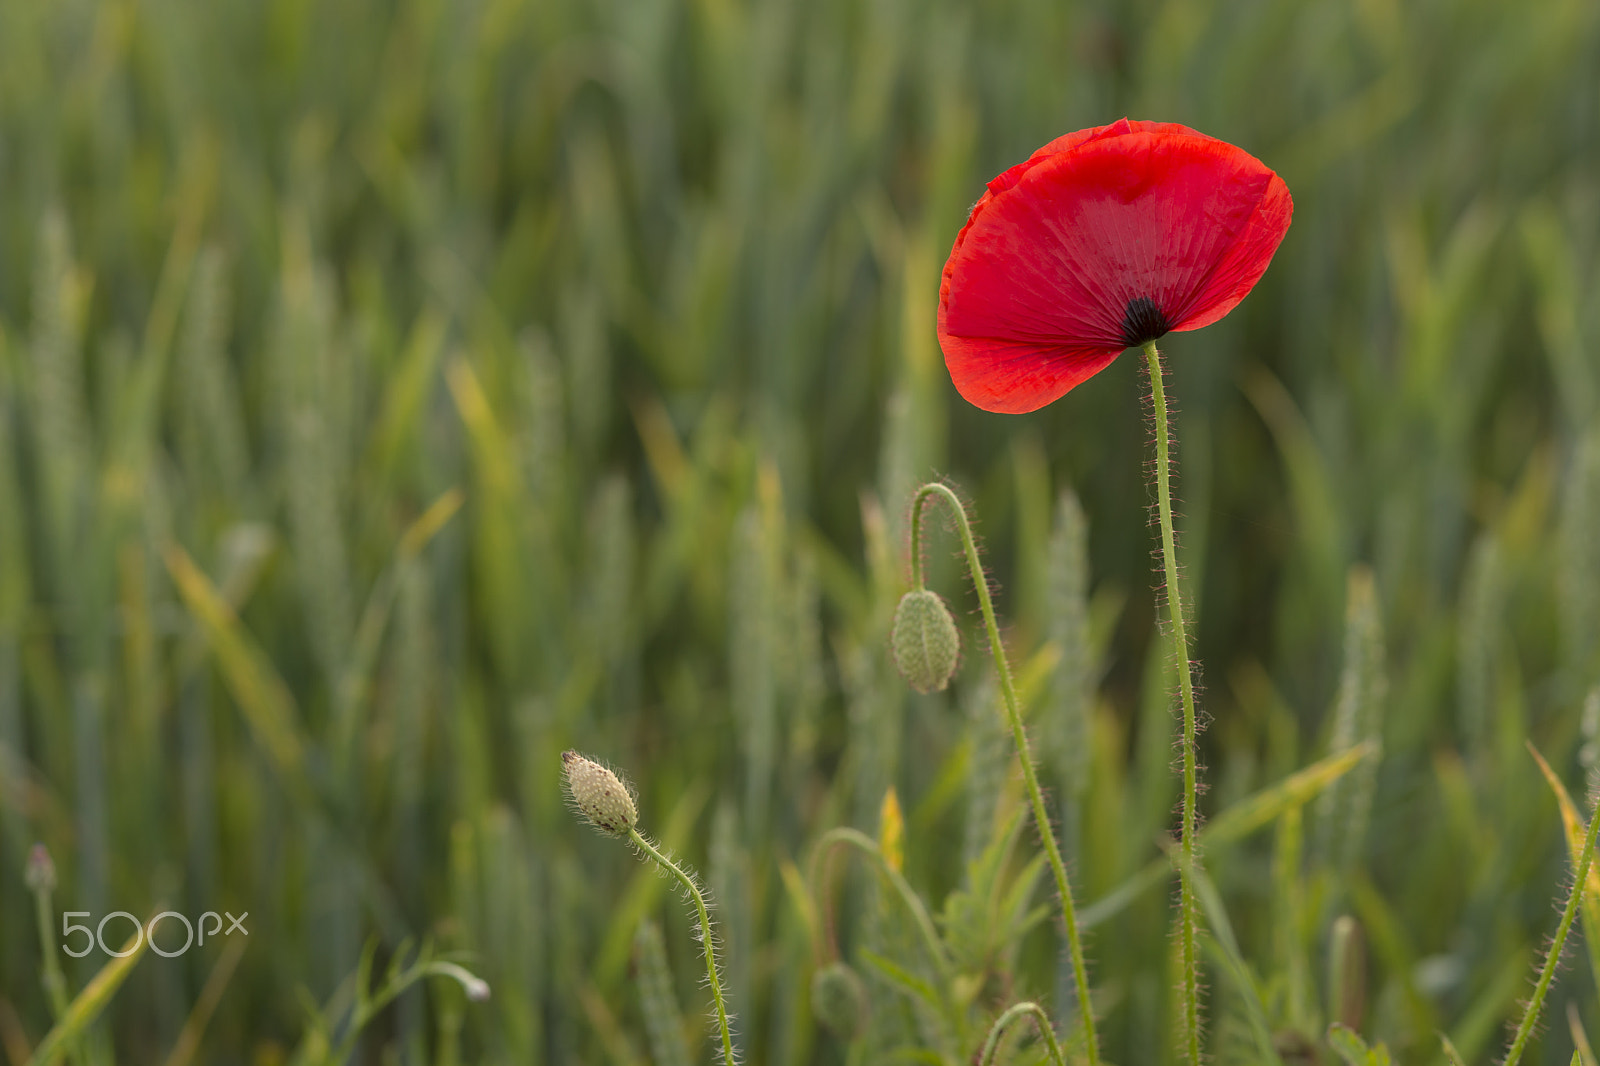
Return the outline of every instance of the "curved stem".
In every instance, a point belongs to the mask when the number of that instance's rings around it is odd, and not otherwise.
[[[924,587],[922,551],[921,518],[922,506],[927,494],[928,486],[924,485],[914,497],[912,503],[912,512],[910,524],[910,535],[911,587],[913,591],[921,591]],[[964,515],[964,509],[957,503],[951,504],[956,510]]]
[[[1160,356],[1153,340],[1143,345],[1150,379],[1156,424],[1156,478],[1163,564],[1175,661],[1178,669],[1183,710],[1183,798],[1181,832],[1182,863],[1180,896],[1184,1026],[1188,1057],[1193,1066],[1200,1065],[1200,1036],[1198,974],[1196,944],[1197,906],[1190,872],[1196,868],[1195,846],[1197,774],[1196,747],[1196,715],[1187,634],[1178,577],[1171,499],[1170,429]]]
[[[1587,887],[1588,877],[1596,846],[1597,832],[1600,828],[1600,812],[1591,812],[1585,841],[1576,862],[1574,882],[1555,935],[1538,979],[1534,993],[1528,1003],[1503,1066],[1516,1066],[1542,1009],[1542,1005],[1576,914],[1579,901]]]
[[[1013,1021],[1025,1014],[1032,1015],[1038,1030],[1046,1042],[1052,1061],[1059,1066],[1064,1066],[1062,1053],[1046,1013],[1040,1005],[1031,1001],[1024,1001],[1014,1005],[1001,1014],[992,1025],[979,1060],[979,1066],[992,1066],[993,1059],[1004,1031]]]
[[[965,509],[955,492],[942,483],[927,483],[920,488],[913,499],[911,536],[914,554],[919,546],[919,528],[924,501],[933,495],[943,499],[954,514],[972,581],[978,596],[997,675],[1036,824],[1056,883],[1071,958],[1089,1066],[1098,1066],[1099,1059],[1094,1020],[1078,924],[1068,878],[1037,777],[987,583]],[[920,581],[919,559],[913,554],[913,579]]]
[[[735,1061],[725,999],[717,970],[714,947],[714,941],[709,914],[702,892],[696,880],[658,849],[653,843],[634,828],[629,828],[629,837],[632,843],[678,880],[691,897],[697,909],[709,985],[713,996],[719,1027],[725,1066],[734,1066]]]
[[[847,827],[836,827],[823,834],[816,846],[813,859],[812,878],[820,898],[820,908],[830,940],[833,934],[833,918],[832,897],[818,875],[828,855],[838,846],[847,845],[855,848],[874,860],[879,870],[889,881],[911,914],[930,954],[943,976],[949,976],[950,963],[930,916],[922,902],[901,873],[886,861],[878,844],[859,830]],[[837,958],[837,945],[830,942],[830,947]]]

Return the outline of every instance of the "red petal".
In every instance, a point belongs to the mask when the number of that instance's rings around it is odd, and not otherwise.
[[[1201,328],[1222,318],[1238,304],[1263,275],[1290,224],[1293,205],[1287,186],[1277,174],[1272,174],[1267,189],[1246,223],[1223,252],[1210,278],[1193,297],[1187,314],[1180,310],[1172,319],[1174,331],[1187,331]]]
[[[951,377],[963,398],[983,410],[1001,413],[1026,413],[1041,408],[1103,369],[1121,353],[1123,347],[1044,347],[1032,342],[941,337]]]
[[[987,410],[1023,411],[1041,407],[1105,365],[1125,346],[1124,319],[1130,301],[1148,296],[1174,329],[1194,329],[1216,320],[1238,303],[1260,277],[1288,227],[1292,206],[1285,183],[1246,152],[1181,125],[1127,121],[1067,134],[993,180],[955,242],[942,282],[938,334],[954,381],[964,397]]]

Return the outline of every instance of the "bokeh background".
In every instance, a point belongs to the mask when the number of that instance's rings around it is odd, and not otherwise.
[[[1037,415],[990,416],[955,396],[933,337],[939,269],[985,180],[1062,132],[1127,116],[1182,122],[1246,148],[1285,177],[1296,219],[1263,282],[1225,322],[1166,340],[1178,421],[1185,568],[1195,594],[1212,813],[1358,737],[1381,736],[1384,756],[1341,805],[1308,806],[1305,867],[1275,861],[1270,831],[1214,851],[1210,863],[1277,1026],[1317,1022],[1331,919],[1352,912],[1368,934],[1364,1028],[1407,1062],[1437,1062],[1441,1030],[1474,1062],[1496,1054],[1568,877],[1556,804],[1523,744],[1531,738],[1575,792],[1595,759],[1600,658],[1600,9],[1590,0],[993,0],[268,0],[5,0],[0,22],[0,1053],[19,1063],[51,1024],[23,861],[36,839],[56,857],[58,910],[249,911],[250,942],[213,997],[195,1062],[284,1062],[371,942],[385,959],[409,937],[458,953],[495,988],[483,1005],[444,982],[408,992],[363,1038],[362,1062],[666,1063],[641,1014],[635,932],[658,922],[689,1061],[707,1061],[694,944],[670,887],[563,809],[558,753],[574,746],[623,768],[638,787],[645,826],[701,870],[717,895],[746,1062],[844,1062],[806,1006],[814,949],[785,871],[833,824],[875,832],[887,785],[906,810],[906,874],[937,903],[990,836],[1006,753],[967,587],[937,520],[929,559],[970,640],[952,693],[913,698],[887,662],[886,620],[905,582],[906,501],[918,480],[948,475],[973,502],[1061,816],[1083,903],[1099,900],[1156,857],[1174,802],[1167,667],[1155,630],[1143,383],[1131,355]],[[1168,890],[1153,886],[1095,928],[1089,945],[1109,1057],[1119,1063],[1168,1062]],[[176,959],[144,958],[97,1027],[89,1062],[166,1062],[224,951],[219,942]],[[1568,1002],[1599,1024],[1593,977],[1577,948],[1551,1002],[1542,1062],[1569,1060]],[[1012,993],[1063,999],[1048,922],[1031,931],[1007,971]],[[1225,985],[1211,982],[1218,1061],[1251,1061]],[[892,986],[874,978],[875,1025],[916,1033]],[[62,960],[75,990],[106,960]]]

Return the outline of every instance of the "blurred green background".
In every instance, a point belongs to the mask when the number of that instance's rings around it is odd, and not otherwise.
[[[1197,617],[1211,812],[1362,736],[1382,736],[1383,760],[1308,808],[1304,862],[1262,833],[1211,851],[1208,861],[1276,1029],[1321,1032],[1329,923],[1355,913],[1369,940],[1363,1029],[1408,1062],[1438,1062],[1441,1030],[1474,1062],[1498,1053],[1567,879],[1557,807],[1523,744],[1531,738],[1577,793],[1600,744],[1600,657],[1600,8],[1590,0],[992,0],[268,0],[8,0],[0,5],[0,1053],[19,1063],[51,1025],[23,864],[32,841],[47,842],[59,866],[58,910],[249,911],[250,943],[219,979],[195,1062],[283,1062],[372,939],[385,959],[409,936],[459,953],[495,987],[483,1005],[438,982],[407,993],[364,1036],[361,1062],[632,1063],[708,1062],[694,944],[671,888],[562,808],[558,753],[573,746],[620,767],[638,786],[644,826],[700,869],[716,895],[747,1063],[845,1062],[805,1003],[814,953],[787,869],[833,824],[874,832],[887,785],[906,809],[906,874],[938,904],[991,836],[1007,752],[953,539],[933,521],[932,577],[963,619],[969,654],[951,695],[911,697],[886,659],[886,622],[905,581],[905,507],[916,482],[949,475],[974,502],[1076,872],[1079,902],[1094,903],[1155,857],[1174,802],[1165,662],[1155,635],[1144,389],[1131,355],[1037,415],[986,415],[955,396],[933,337],[939,269],[985,180],[1062,132],[1127,116],[1182,122],[1246,148],[1285,177],[1295,221],[1262,284],[1218,326],[1166,338],[1178,424],[1185,561]],[[1089,948],[1109,1059],[1171,1062],[1167,888],[1153,886],[1094,929]],[[90,1062],[166,1062],[225,949],[221,942],[135,968],[84,1053]],[[1048,922],[1016,940],[986,1001],[1067,999]],[[688,1020],[674,1052],[641,1008],[634,943],[642,918],[660,923],[672,995]],[[1541,1061],[1568,1061],[1568,1000],[1599,1025],[1593,976],[1574,954],[1551,1001]],[[869,1062],[917,1040],[917,1020],[890,984],[874,976]],[[1211,979],[1217,1061],[1257,1061],[1227,983]],[[872,938],[871,882],[857,876],[846,915]],[[61,959],[78,989],[105,958]]]

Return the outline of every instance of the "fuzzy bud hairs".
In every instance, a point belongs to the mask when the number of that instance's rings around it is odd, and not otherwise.
[[[601,832],[618,837],[627,837],[638,823],[637,807],[631,791],[613,771],[601,764],[570,750],[563,753],[562,758],[566,789],[577,813]]]
[[[958,665],[960,648],[959,634],[949,610],[937,593],[923,588],[905,593],[897,607],[891,632],[891,645],[896,666],[911,688],[923,694],[944,690]]]

